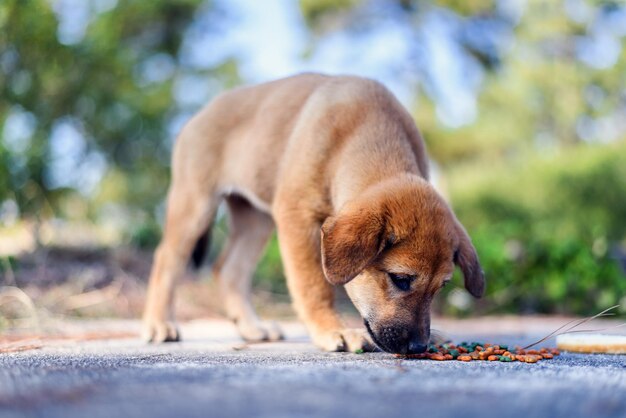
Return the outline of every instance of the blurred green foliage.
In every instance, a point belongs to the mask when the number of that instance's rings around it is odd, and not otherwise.
[[[162,229],[160,224],[151,219],[140,223],[134,228],[130,232],[128,240],[132,246],[143,249],[154,249],[158,244],[162,235]]]
[[[200,7],[210,8],[212,4],[198,0],[143,0],[111,2],[112,7],[100,9],[96,5],[107,3],[90,1],[73,5],[88,13],[85,33],[68,31],[78,22],[64,22],[63,18],[85,20],[85,16],[75,16],[71,10],[59,10],[64,3],[45,0],[7,0],[0,3],[0,98],[0,119],[4,132],[9,117],[17,115],[28,122],[28,134],[13,139],[5,138],[0,144],[0,201],[11,198],[17,202],[23,216],[65,215],[60,200],[80,188],[80,178],[75,183],[55,180],[50,164],[63,157],[56,155],[51,143],[55,130],[64,126],[76,131],[81,138],[64,153],[79,153],[78,158],[87,164],[104,166],[103,178],[96,195],[92,197],[89,215],[93,216],[108,203],[120,204],[155,216],[154,209],[162,200],[168,183],[171,139],[167,133],[168,125],[178,114],[193,111],[175,102],[174,83],[181,77],[192,75],[211,77],[224,86],[238,82],[236,68],[229,60],[208,68],[185,67],[180,58],[183,37]],[[77,172],[61,173],[69,178],[80,177]]]
[[[17,261],[15,257],[13,256],[10,256],[6,257],[0,257],[0,273],[4,273],[11,270],[15,270],[17,267]]]
[[[320,29],[328,23],[328,19],[333,19],[343,12],[349,11],[354,8],[357,4],[362,3],[362,0],[299,0],[300,8],[307,24],[314,29]]]
[[[282,267],[278,242],[275,234],[270,241],[255,273],[254,280],[255,284],[271,292],[282,294],[287,294],[287,286]]]
[[[487,296],[483,308],[515,312],[521,309],[530,312],[567,313],[592,314],[620,302],[626,294],[626,278],[616,262],[621,240],[626,236],[626,170],[626,140],[603,147],[580,146],[558,155],[510,165],[496,166],[470,177],[471,181],[456,181],[451,189],[457,214],[470,231],[481,258],[488,280]]]

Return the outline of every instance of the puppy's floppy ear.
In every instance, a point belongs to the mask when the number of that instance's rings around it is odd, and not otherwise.
[[[380,252],[384,244],[383,240],[385,225],[384,216],[371,209],[360,208],[352,211],[346,211],[334,217],[327,218],[321,229],[321,245],[322,263],[325,276],[330,283],[335,285],[347,283],[361,272]]]
[[[466,288],[474,297],[479,298],[484,294],[485,284],[484,274],[480,265],[476,251],[469,236],[461,224],[457,221],[456,229],[459,240],[459,246],[455,255],[455,262],[460,268],[464,276],[464,284]]]

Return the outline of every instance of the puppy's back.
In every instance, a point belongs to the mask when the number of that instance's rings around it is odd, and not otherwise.
[[[367,114],[385,118],[407,132],[423,176],[427,177],[426,158],[422,141],[411,117],[383,85],[373,80],[351,76],[330,76],[313,73],[306,73],[257,85],[241,87],[221,94],[195,115],[185,127],[177,144],[174,159],[199,162],[195,165],[215,173],[223,187],[232,186],[249,190],[267,205],[271,203],[285,160],[298,159],[291,152],[286,156],[291,138],[291,147],[308,154],[307,166],[318,158],[323,165],[336,146],[352,129],[357,128]],[[295,129],[299,129],[306,124],[307,139],[293,134]],[[322,167],[312,167],[310,173],[324,171]]]

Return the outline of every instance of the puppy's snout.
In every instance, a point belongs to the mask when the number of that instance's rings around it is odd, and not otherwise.
[[[410,354],[419,354],[425,352],[427,349],[427,345],[420,342],[412,341],[410,341],[408,345],[407,353]]]
[[[370,324],[366,319],[364,323],[370,335],[377,346],[387,352],[399,354],[418,354],[427,351],[430,336],[429,328],[411,331],[411,328],[405,324]]]

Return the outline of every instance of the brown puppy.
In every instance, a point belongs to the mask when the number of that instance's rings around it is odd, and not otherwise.
[[[345,329],[333,307],[333,285],[343,285],[364,319],[369,335],[382,350],[397,353],[424,352],[430,336],[430,304],[435,294],[451,278],[455,263],[461,267],[468,292],[479,298],[483,293],[484,281],[478,258],[467,234],[447,205],[428,182],[427,159],[423,142],[413,120],[387,89],[375,81],[356,77],[304,74],[268,83],[234,90],[217,97],[185,125],[174,150],[166,223],[163,239],[156,252],[144,317],[145,339],[156,342],[179,339],[173,320],[172,303],[175,280],[185,267],[197,240],[207,232],[221,199],[228,203],[231,223],[229,242],[213,268],[220,283],[228,316],[235,321],[242,337],[249,340],[280,340],[281,332],[275,325],[263,323],[257,317],[250,303],[250,279],[257,261],[275,226],[277,231],[285,271],[296,311],[307,327],[315,344],[327,351],[367,349],[367,335],[361,330]]]

